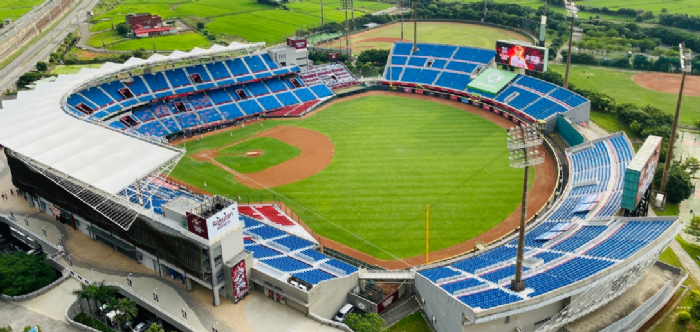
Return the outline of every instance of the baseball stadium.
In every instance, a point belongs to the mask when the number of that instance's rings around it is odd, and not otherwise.
[[[254,290],[312,317],[347,331],[346,325],[330,320],[348,302],[364,313],[383,313],[406,294],[414,294],[430,327],[436,331],[628,331],[644,325],[677,291],[687,277],[677,268],[658,262],[658,257],[683,226],[677,217],[646,217],[650,186],[659,157],[660,138],[651,135],[637,152],[623,131],[599,138],[588,132],[592,102],[578,94],[537,78],[547,70],[547,50],[517,40],[499,41],[492,48],[430,43],[392,41],[384,74],[375,78],[356,77],[340,62],[317,66],[310,62],[305,38],[291,37],[282,45],[234,43],[114,63],[58,76],[55,82],[39,82],[33,91],[22,91],[0,111],[0,143],[4,148],[14,183],[39,210],[56,214],[57,218],[161,274],[179,278],[188,287],[211,288],[213,305],[219,305],[222,297],[235,303]]]

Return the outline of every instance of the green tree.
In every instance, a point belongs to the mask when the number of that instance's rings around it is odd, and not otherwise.
[[[197,30],[201,30],[205,28],[205,24],[202,22],[197,22],[196,25]]]
[[[131,27],[128,23],[124,22],[117,24],[116,29],[117,33],[122,36],[127,36],[127,34],[131,31]]]
[[[692,178],[700,169],[700,161],[694,157],[689,157],[684,160],[683,165],[684,168],[689,174]]]
[[[104,280],[103,282],[98,283],[94,298],[98,303],[100,305],[106,305],[106,310],[102,310],[102,318],[106,320],[105,314],[114,309],[110,305],[115,297],[117,290],[115,287],[106,285],[104,284]]]
[[[12,330],[11,326],[8,325],[4,327],[0,326],[0,332],[12,332]]]
[[[381,332],[384,324],[384,319],[379,316],[378,314],[374,313],[363,315],[359,315],[351,312],[343,322],[351,329],[356,332]]]
[[[156,322],[153,322],[146,331],[147,332],[165,332],[161,325]]]
[[[135,304],[131,299],[125,298],[118,299],[113,299],[110,304],[111,309],[117,312],[115,319],[119,332],[121,332],[121,326],[128,322],[130,322],[138,315],[138,310]]]
[[[682,324],[684,324],[690,320],[691,319],[691,315],[689,312],[685,311],[680,311],[677,316],[678,321]]]
[[[685,233],[695,237],[696,241],[700,241],[700,216],[694,216],[689,222],[689,223],[684,230]],[[696,290],[691,290],[691,299],[695,302],[700,302],[700,292]]]
[[[685,170],[681,163],[675,160],[672,164],[668,180],[666,192],[667,192],[667,202],[674,203],[679,203],[688,198],[691,194],[693,185],[690,179],[690,175]],[[657,169],[654,180],[656,187],[660,186],[661,179],[663,172],[663,168],[664,164],[660,164]]]
[[[99,290],[97,284],[92,284],[86,285],[81,283],[81,288],[73,291],[72,293],[79,299],[82,299],[86,301],[88,306],[88,311],[89,309],[88,315],[91,320],[94,320],[93,316],[94,310],[93,312],[91,301],[96,299]]]
[[[36,67],[37,71],[42,72],[46,72],[48,68],[48,64],[46,62],[40,61],[38,63],[37,61]]]
[[[10,296],[15,296],[27,294],[37,290],[49,284],[55,280],[56,275],[56,271],[47,264],[43,255],[30,255],[23,251],[19,251],[9,255],[0,256],[0,293]]]
[[[21,75],[16,84],[18,90],[25,89],[27,85],[28,85],[44,77],[42,73],[34,72],[28,72],[22,75]]]

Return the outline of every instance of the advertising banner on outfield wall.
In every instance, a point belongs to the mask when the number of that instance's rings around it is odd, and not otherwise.
[[[237,303],[241,299],[248,294],[249,290],[246,271],[246,267],[245,260],[241,260],[240,262],[235,265],[231,268],[231,273],[233,289],[234,302]]]
[[[468,88],[492,95],[496,95],[509,83],[518,75],[512,72],[489,68],[483,72],[474,80],[468,84]]]

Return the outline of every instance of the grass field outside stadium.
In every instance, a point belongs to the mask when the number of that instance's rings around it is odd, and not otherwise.
[[[296,202],[298,206],[287,203],[302,220],[318,234],[381,259],[406,258],[424,253],[426,204],[431,204],[431,250],[438,250],[458,244],[485,232],[501,222],[517,208],[521,197],[522,170],[509,167],[505,130],[483,118],[451,106],[394,96],[366,96],[338,103],[300,120],[267,120],[263,128],[253,125],[188,142],[186,155],[172,173],[172,177],[215,194],[236,198],[240,194],[245,201],[248,196],[254,202],[261,193],[270,200],[272,194],[265,190],[254,190],[236,181],[234,176],[209,162],[198,162],[191,157],[193,153],[223,147],[253,136],[258,132],[281,125],[302,127],[324,134],[333,141],[335,154],[329,165],[319,173],[303,180],[273,188],[278,198],[282,195],[286,202]]]
[[[611,11],[616,11],[620,8],[625,8],[648,11],[652,11],[656,15],[660,14],[663,8],[667,9],[669,13],[681,13],[691,15],[700,15],[700,3],[696,0],[657,0],[653,1],[643,0],[617,0],[613,1],[607,0],[587,0],[576,3],[582,5],[601,8],[606,7]],[[539,0],[491,0],[497,3],[513,3],[534,8],[538,8],[543,6],[543,2]],[[482,0],[461,0],[461,2],[482,2]],[[582,17],[587,17],[580,14],[578,15]],[[627,18],[626,19],[632,20],[635,18]],[[558,8],[551,6],[547,8]]]
[[[3,20],[7,18],[11,19],[14,22],[22,16],[33,9],[33,7],[40,5],[44,0],[0,0],[0,20]]]
[[[511,29],[502,29],[494,27],[472,24],[440,22],[418,22],[418,38],[419,42],[469,46],[494,49],[497,40],[506,40],[515,39],[527,42],[527,38]],[[400,41],[401,33],[400,23],[396,23],[359,33],[350,36],[351,47],[354,55],[368,49],[389,49],[394,42]],[[413,38],[413,24],[409,22],[404,22],[404,35],[405,41],[411,42]],[[345,47],[344,38],[335,41],[317,46],[334,48]]]
[[[631,77],[639,72],[619,70],[601,67],[572,65],[570,69],[570,82],[578,87],[604,93],[612,97],[619,103],[632,103],[640,106],[651,105],[660,109],[669,114],[674,114],[677,100],[677,95],[644,88],[633,81]],[[680,124],[690,126],[700,118],[700,97],[690,96],[684,96],[680,117]],[[550,64],[548,69],[564,74],[565,70],[565,65]]]

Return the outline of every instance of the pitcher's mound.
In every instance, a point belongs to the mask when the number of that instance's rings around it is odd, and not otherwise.
[[[666,93],[674,94],[678,94],[680,88],[681,78],[682,74],[654,73],[649,73],[645,72],[634,75],[632,78],[634,82],[643,87],[653,90]],[[700,96],[700,77],[687,75],[684,90],[684,95],[695,96]]]
[[[247,157],[252,157],[252,158],[261,156],[262,154],[263,156],[264,151],[260,150],[253,150],[246,152],[246,154]]]

